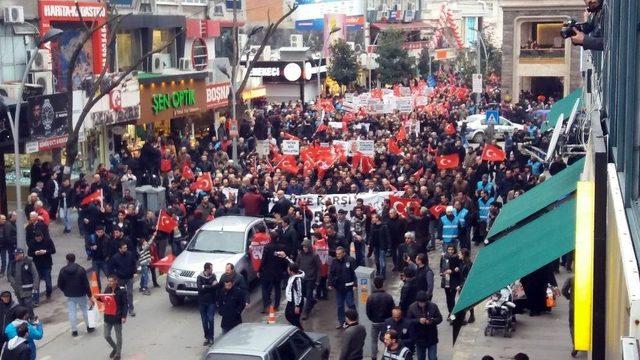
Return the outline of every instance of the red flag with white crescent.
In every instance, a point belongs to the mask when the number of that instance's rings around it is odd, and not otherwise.
[[[391,137],[388,141],[388,151],[392,154],[397,155],[402,153],[402,151],[395,140],[392,138]]]
[[[504,161],[506,158],[506,154],[503,150],[496,146],[491,144],[485,144],[482,154],[482,160],[488,161],[499,162]]]
[[[401,125],[399,130],[396,136],[397,140],[402,141],[407,139],[407,135],[406,130],[404,126],[405,125]]]
[[[188,180],[193,180],[195,177],[194,173],[188,165],[184,165],[182,168],[181,175],[182,173],[182,177]]]
[[[432,206],[429,210],[430,212],[436,219],[440,218],[441,214],[446,210],[446,206],[441,204],[440,204]]]
[[[277,154],[273,157],[273,161],[277,164],[274,167],[291,174],[296,175],[299,170],[295,157],[291,155],[285,155]]]
[[[191,186],[191,190],[193,191],[198,190],[198,189],[206,192],[210,192],[212,189],[212,183],[213,183],[211,175],[208,171],[199,177],[198,178]]]
[[[390,195],[389,200],[389,205],[391,209],[395,209],[398,213],[400,215],[404,217],[408,216],[407,209],[411,203],[413,206],[415,215],[419,215],[420,212],[421,200],[418,199],[404,198],[393,195]]]
[[[100,189],[88,195],[82,199],[81,205],[83,206],[87,205],[96,200],[104,201],[103,200],[102,189]]]
[[[157,230],[165,233],[169,233],[173,232],[173,231],[178,224],[176,219],[164,210],[161,210],[158,218],[157,229]]]
[[[436,156],[436,163],[437,167],[439,170],[448,169],[454,169],[458,167],[459,165],[459,155],[456,153],[453,154],[440,156]]]

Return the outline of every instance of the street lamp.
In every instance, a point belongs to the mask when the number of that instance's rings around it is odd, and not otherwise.
[[[24,247],[26,242],[24,220],[21,215],[22,203],[22,196],[20,183],[21,173],[19,151],[19,136],[20,116],[23,92],[31,68],[36,56],[31,56],[24,71],[23,76],[18,88],[15,113],[13,118],[7,106],[6,110],[13,138],[15,171],[16,175],[15,179],[16,193],[16,210],[17,218],[16,222],[17,234],[17,240],[20,247]],[[35,30],[39,38],[35,52],[44,44],[56,39],[62,34],[62,30],[52,27],[41,37],[37,27],[29,23],[23,23],[32,26]]]
[[[367,65],[368,65],[369,76],[368,80],[369,88],[369,92],[371,92],[372,88],[372,68],[371,59],[372,51],[368,51],[368,58],[367,56],[368,61]],[[373,42],[370,46],[375,46],[377,43],[380,33],[381,32],[378,32],[375,37]]]
[[[467,29],[477,32],[478,37],[477,46],[477,73],[481,75],[481,57],[480,48],[481,44],[484,50],[485,60],[488,61],[488,57],[485,45],[481,35],[482,35],[480,30],[470,27]],[[476,101],[478,107],[480,104],[480,100],[481,94],[477,92],[476,97]]]
[[[327,39],[331,37],[331,35],[341,30],[341,28],[339,27],[333,27],[330,31],[326,38],[323,38],[323,46],[320,52],[320,55],[318,63],[317,74],[317,82],[318,90],[317,88],[318,96],[318,101],[320,98],[321,90],[320,71],[321,63],[322,65],[323,54],[326,44]],[[328,71],[328,66],[327,68],[327,73]]]

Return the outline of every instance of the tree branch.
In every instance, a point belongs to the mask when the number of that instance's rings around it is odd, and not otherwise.
[[[265,47],[273,34],[277,29],[282,22],[288,17],[298,8],[298,4],[294,2],[294,5],[289,7],[289,10],[279,18],[277,22],[272,24],[271,24],[269,20],[269,25],[266,32],[264,37],[252,61],[247,64],[247,69],[243,79],[240,85],[236,90],[236,98],[241,100],[241,95],[245,88],[255,63],[261,56],[263,52]]]
[[[117,14],[114,19],[113,26],[110,27],[110,31],[109,38],[107,45],[107,54],[111,52],[112,45],[113,45],[116,39],[117,32],[119,28],[121,22],[125,17],[129,15],[129,14],[122,16]],[[95,89],[100,85],[104,78],[107,72],[108,66],[103,66],[102,70],[98,78],[92,84],[90,101],[95,95]],[[107,59],[111,58],[107,55]]]

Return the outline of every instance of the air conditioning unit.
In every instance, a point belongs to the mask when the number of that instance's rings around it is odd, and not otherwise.
[[[157,53],[152,55],[152,59],[151,70],[152,73],[157,73],[161,72],[165,69],[171,67],[171,56],[170,54],[162,53]]]
[[[407,3],[407,9],[405,10],[415,10],[415,5],[412,3]]]
[[[192,61],[192,59],[190,58],[180,58],[179,61],[179,70],[187,71],[192,70],[193,70]]]
[[[47,95],[53,93],[53,79],[52,72],[48,71],[39,71],[30,73],[29,78],[29,83],[34,84],[42,88],[43,94]]]
[[[223,17],[226,9],[225,3],[215,4],[212,1],[209,5],[208,9],[207,16],[210,19],[215,19],[213,18]]]
[[[379,21],[380,20],[387,20],[389,17],[389,11],[382,11],[380,17]]]
[[[30,71],[52,71],[52,59],[50,50],[46,49],[38,49],[38,50],[27,52],[29,60],[31,56],[35,57],[33,64]]]
[[[262,55],[262,60],[265,61],[271,61],[273,55],[274,57],[275,53],[272,55],[271,47],[268,45],[264,47]]]
[[[18,98],[19,87],[19,83],[2,83],[4,84],[0,84],[0,95],[14,99]]]
[[[304,46],[303,43],[303,35],[301,34],[294,34],[290,35],[290,41],[291,47],[296,48],[300,48]]]
[[[411,10],[405,10],[404,13],[403,22],[413,22],[415,18],[415,11]]]
[[[5,23],[24,23],[24,8],[21,6],[8,6],[3,9],[3,19]]]
[[[354,51],[355,51],[355,42],[347,42],[347,46],[348,44],[350,48]]]
[[[246,34],[238,34],[238,49],[245,49],[246,46],[248,41],[248,35]]]

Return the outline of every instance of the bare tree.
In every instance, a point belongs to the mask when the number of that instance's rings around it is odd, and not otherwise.
[[[142,64],[154,54],[162,52],[174,43],[184,30],[177,32],[171,39],[161,46],[144,54],[132,64],[121,71],[119,76],[114,79],[106,76],[108,68],[108,60],[113,56],[112,50],[120,24],[128,15],[122,15],[114,13],[110,15],[109,20],[102,22],[93,21],[90,25],[84,21],[78,2],[76,8],[84,28],[81,40],[76,46],[69,61],[66,75],[68,119],[67,123],[69,135],[65,146],[66,154],[65,175],[70,176],[73,165],[77,159],[79,143],[79,133],[86,118],[90,111],[100,100],[114,89]],[[79,115],[77,123],[73,126],[73,76],[77,61],[86,42],[90,40],[94,34],[106,26],[109,30],[105,63],[100,74],[92,80],[88,90],[89,96]]]
[[[262,56],[264,49],[268,44],[272,36],[276,31],[282,22],[291,15],[298,7],[297,1],[292,4],[294,5],[288,5],[289,10],[285,13],[273,23],[268,12],[267,16],[268,20],[268,24],[265,29],[263,38],[252,60],[248,62],[246,72],[240,84],[236,90],[237,107],[243,106],[243,102],[241,97],[244,90],[250,77],[250,74],[256,62]],[[234,13],[233,47],[233,52],[231,61],[233,78],[235,78],[239,58],[238,53],[238,44],[237,21]]]

